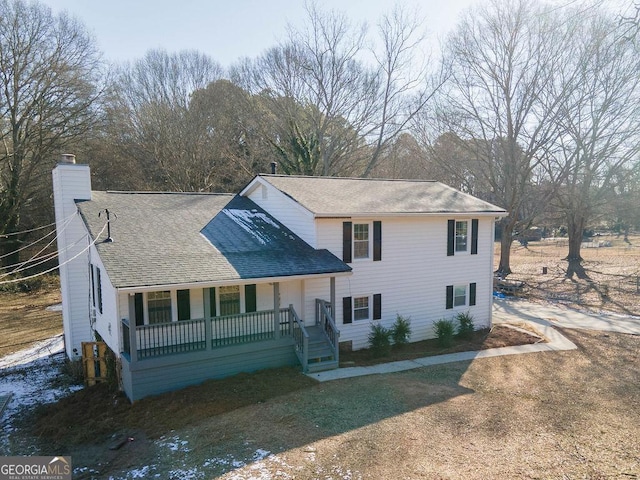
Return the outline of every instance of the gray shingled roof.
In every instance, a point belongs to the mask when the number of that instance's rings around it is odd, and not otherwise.
[[[265,180],[290,197],[317,216],[337,216],[394,214],[447,213],[481,213],[496,214],[505,213],[504,209],[435,181],[364,179],[333,177],[316,177],[273,175],[259,175]]]
[[[97,215],[105,209],[116,215],[111,228],[114,243],[105,243],[106,231],[101,234],[96,246],[113,285],[117,288],[159,285],[214,282],[289,276],[349,272],[351,268],[326,250],[315,250],[247,198],[224,194],[93,192],[91,201],[78,201],[78,208],[94,239],[105,224],[105,217]]]

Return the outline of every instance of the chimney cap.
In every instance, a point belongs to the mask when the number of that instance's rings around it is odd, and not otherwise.
[[[77,163],[76,162],[76,158],[74,154],[61,154],[60,161],[60,163],[73,164]]]
[[[274,176],[277,172],[277,162],[273,161],[270,164],[271,170],[271,174],[274,174]]]

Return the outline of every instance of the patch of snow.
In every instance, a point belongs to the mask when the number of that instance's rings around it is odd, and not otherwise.
[[[47,306],[45,310],[50,311],[59,312],[57,311],[62,311],[62,303],[58,303],[53,305]]]
[[[59,335],[48,340],[40,342],[32,347],[4,357],[0,359],[0,395],[13,394],[0,420],[0,451],[5,451],[9,444],[9,436],[15,429],[15,420],[23,408],[42,404],[51,403],[84,387],[79,385],[55,384],[51,382],[59,377],[64,363],[62,336]],[[30,452],[18,452],[25,455]]]
[[[224,209],[223,213],[248,233],[254,237],[257,241],[263,245],[270,243],[271,239],[268,235],[261,234],[255,220],[267,224],[279,230],[280,229],[279,225],[269,218],[266,214],[262,213],[253,212],[245,210],[230,210]]]
[[[169,449],[173,452],[177,452],[180,451],[184,452],[188,452],[191,450],[187,446],[189,442],[185,440],[180,440],[179,437],[175,436],[171,438],[167,439],[163,436],[155,443],[161,447],[165,447]]]
[[[63,333],[37,343],[28,349],[24,349],[4,357],[0,358],[0,374],[4,370],[13,367],[17,367],[24,366],[36,360],[52,356],[64,352]]]

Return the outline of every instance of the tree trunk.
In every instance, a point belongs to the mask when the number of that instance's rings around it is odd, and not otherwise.
[[[507,216],[504,220],[500,248],[500,259],[499,266],[496,272],[503,277],[508,275],[511,273],[510,264],[510,257],[511,247],[513,240],[513,233],[516,221]]]
[[[585,218],[580,215],[572,215],[567,219],[567,223],[569,250],[567,257],[565,258],[568,262],[566,277],[570,278],[576,275],[580,278],[589,278],[582,265],[581,248],[585,222]]]

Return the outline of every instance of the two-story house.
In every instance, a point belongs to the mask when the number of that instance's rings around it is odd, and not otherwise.
[[[365,349],[372,322],[392,325],[398,314],[411,319],[413,342],[433,337],[433,322],[469,310],[478,328],[491,325],[493,235],[495,218],[506,213],[502,209],[437,182],[270,175],[257,175],[238,195],[220,194],[91,191],[89,167],[68,159],[53,171],[66,352],[71,359],[79,358],[82,342],[101,338],[114,353],[120,365],[123,390],[131,400],[236,373],[299,363],[306,373],[338,367],[339,348]]]

